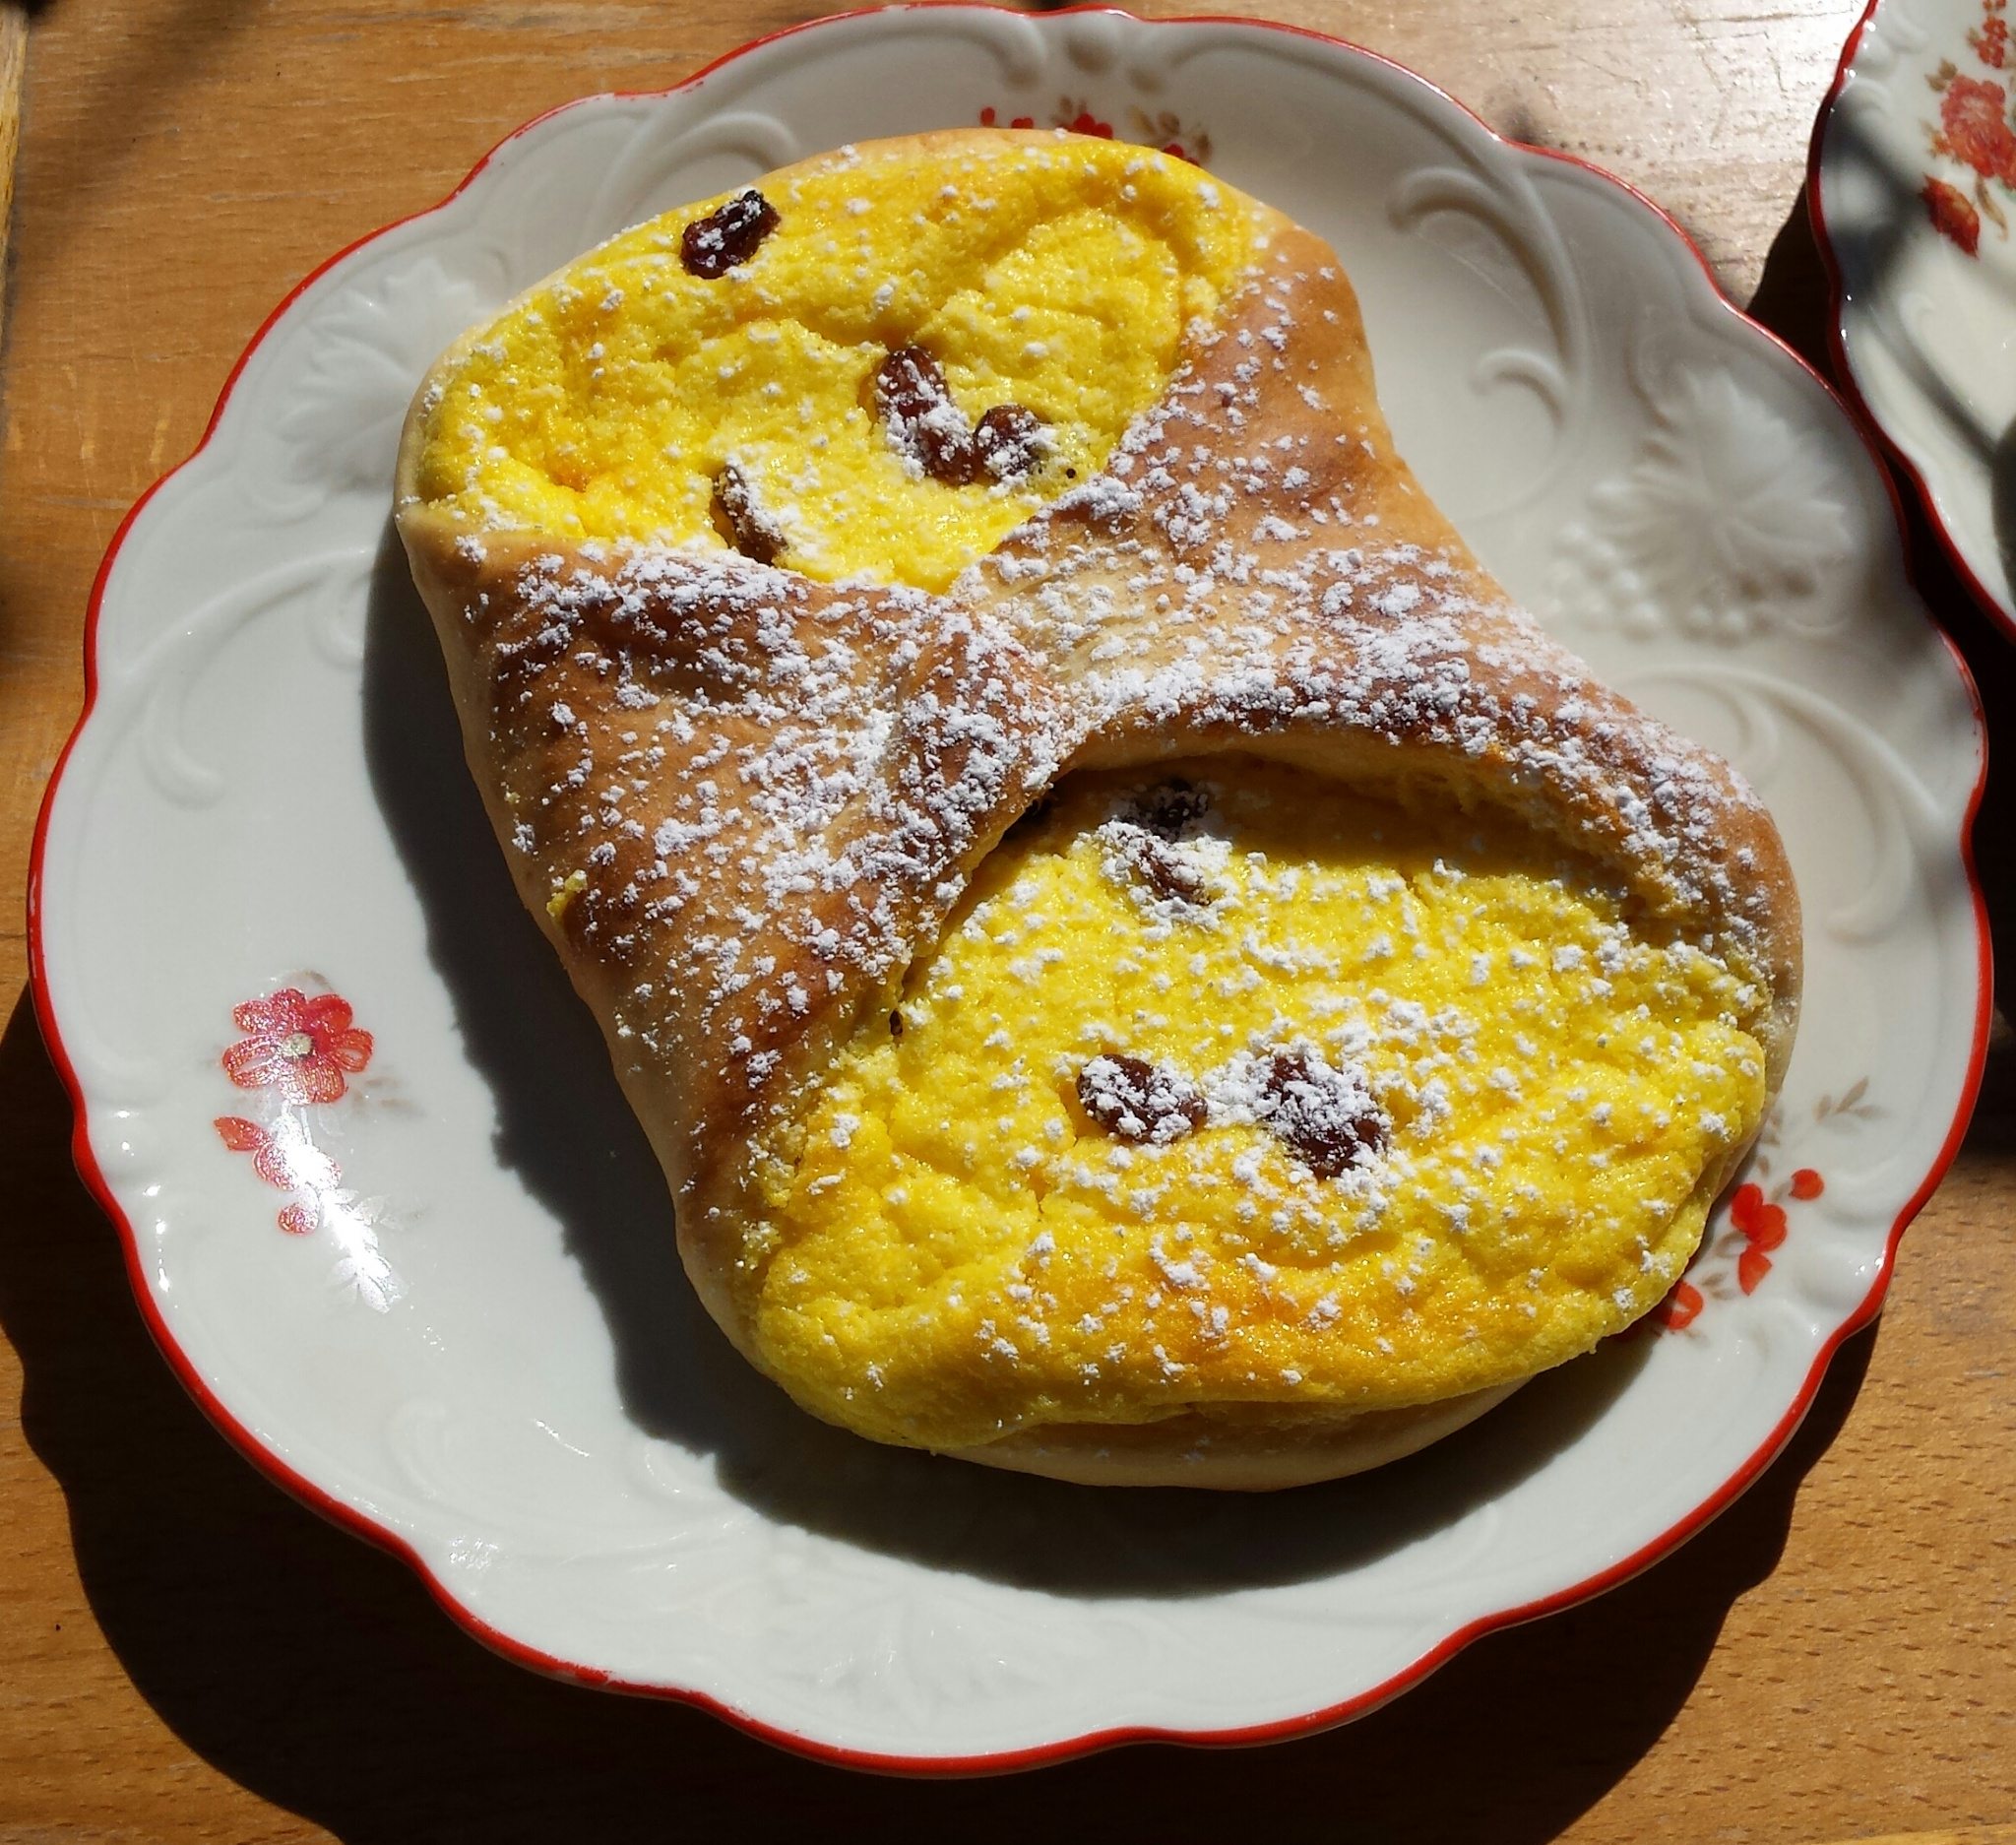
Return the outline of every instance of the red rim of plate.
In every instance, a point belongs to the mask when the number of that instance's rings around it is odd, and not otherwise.
[[[1950,653],[1972,706],[1983,757],[1958,841],[1975,916],[1979,955],[1975,1024],[1960,1103],[1937,1156],[1890,1228],[1876,1280],[1822,1346],[1794,1399],[1767,1438],[1693,1511],[1627,1558],[1553,1593],[1472,1621],[1375,1687],[1300,1716],[1227,1730],[1193,1731],[1126,1725],[1025,1749],[967,1756],[908,1756],[848,1749],[782,1730],[696,1689],[636,1683],[538,1651],[501,1632],[458,1601],[409,1543],[295,1471],[232,1415],[181,1351],[153,1299],[135,1231],[96,1163],[89,1134],[86,1096],[60,1037],[47,987],[40,891],[51,812],[65,770],[96,704],[96,627],[109,575],[133,524],[162,485],[205,449],[249,359],[292,303],[330,269],[386,232],[439,210],[461,195],[507,146],[553,117],[598,98],[591,96],[545,111],[500,140],[443,201],[351,242],[308,274],[269,314],[229,372],[198,448],[143,494],[120,522],[96,574],[86,614],[84,706],[50,780],[34,832],[29,878],[29,938],[32,981],[40,1032],[75,1111],[72,1153],[82,1180],[119,1232],[129,1279],[146,1325],[179,1380],[225,1437],[264,1474],[327,1519],[399,1558],[413,1569],[447,1615],[478,1641],[518,1664],[567,1682],[693,1705],[772,1744],[816,1760],[862,1770],[924,1776],[963,1776],[1041,1766],[1125,1744],[1154,1742],[1231,1748],[1301,1737],[1367,1714],[1412,1687],[1478,1638],[1588,1600],[1647,1569],[1731,1505],[1780,1453],[1801,1422],[1838,1348],[1875,1317],[1888,1285],[1902,1233],[1932,1193],[1956,1155],[1969,1123],[1984,1064],[1992,992],[1987,914],[1972,849],[1972,827],[1986,782],[1986,735],[1982,702],[1964,657],[1936,622],[1927,621]],[[1391,68],[1461,110],[1497,141],[1585,170],[1626,192],[1659,217],[1700,266],[1725,310],[1763,336],[1828,391],[1827,381],[1780,337],[1748,318],[1723,292],[1704,255],[1670,216],[1635,188],[1578,157],[1504,141],[1470,108],[1394,60],[1331,35],[1272,22],[1200,14],[1142,24],[1227,25],[1307,38]],[[850,20],[924,10],[1013,11],[964,0],[915,0],[912,5],[832,15],[780,31],[739,47],[664,91],[603,93],[621,96],[659,96],[691,90],[728,63],[772,43]],[[1886,473],[1885,480],[1903,543],[1902,506]],[[1121,10],[1084,5],[1051,17]]]
[[[1929,483],[1863,396],[1849,359],[1843,322],[1846,289],[1826,223],[1822,200],[1821,173],[1825,137],[1862,40],[1882,0],[1870,0],[1847,40],[1809,141],[1806,177],[1803,190],[1828,287],[1827,339],[1839,393],[1859,422],[1875,436],[1878,449],[1910,482],[1923,509],[1929,527],[1955,574],[1995,625],[2016,640],[2016,614],[1984,584],[1964,555],[1946,524]]]

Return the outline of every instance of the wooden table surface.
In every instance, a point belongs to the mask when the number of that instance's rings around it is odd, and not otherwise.
[[[71,1173],[67,1112],[26,995],[23,886],[35,806],[80,701],[82,618],[94,568],[130,501],[194,446],[232,359],[275,302],[328,252],[437,198],[511,126],[577,94],[666,86],[740,41],[802,18],[786,0],[56,0],[34,9],[7,299],[0,482],[0,1840],[573,1838],[797,1829],[1188,1838],[1243,1828],[1344,1841],[1822,1840],[1895,1833],[1997,1836],[2016,1815],[2016,1396],[2004,1371],[2016,1315],[2016,1037],[1998,1026],[1982,1106],[1958,1164],[1905,1242],[1884,1318],[1840,1353],[1804,1430],[1746,1498],[1670,1559],[1600,1601],[1480,1643],[1398,1703],[1341,1732],[1253,1752],[1136,1749],[1002,1782],[930,1785],[875,1781],[787,1758],[696,1713],[542,1683],[465,1639],[406,1569],[298,1507],[230,1451],[171,1380],[130,1300],[113,1236]],[[1797,196],[1810,125],[1858,0],[1284,0],[1275,16],[1359,40],[1437,80],[1505,132],[1594,159],[1664,203],[1699,240],[1732,294],[1815,355],[1824,300]],[[1968,604],[1918,531],[1921,581],[1972,662],[1999,734],[2016,737],[2016,655]],[[1992,788],[1977,836],[1999,924],[2016,916],[2007,786]]]

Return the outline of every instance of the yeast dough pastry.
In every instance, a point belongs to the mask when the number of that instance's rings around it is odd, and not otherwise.
[[[520,888],[605,1029],[616,1069],[667,1171],[693,1283],[739,1350],[810,1411],[873,1438],[1083,1481],[1265,1488],[1336,1476],[1412,1451],[1650,1310],[1677,1278],[1784,1074],[1797,1010],[1797,900],[1772,822],[1732,770],[1611,694],[1504,598],[1392,451],[1353,292],[1327,245],[1179,159],[1068,134],[970,131],[848,148],[626,232],[538,286],[443,355],[412,407],[400,459],[399,524],[445,651],[473,768]]]

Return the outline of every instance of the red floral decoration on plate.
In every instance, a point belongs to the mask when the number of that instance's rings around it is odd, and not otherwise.
[[[1986,217],[2006,239],[2009,222],[1995,192],[2016,193],[2016,120],[2010,112],[2008,88],[2002,83],[1962,74],[1952,59],[1945,59],[1926,80],[1940,99],[1938,124],[1923,123],[1932,154],[1972,170],[1972,196],[1961,187],[1927,172],[1919,195],[1935,229],[1968,256],[1978,256],[1983,219]],[[2007,0],[1982,0],[1982,26],[1968,33],[1968,43],[1982,67],[1999,71],[2008,65]]]
[[[334,1103],[345,1096],[348,1077],[361,1072],[369,1063],[374,1044],[371,1033],[352,1028],[353,1008],[334,992],[309,996],[294,988],[284,988],[265,998],[246,1002],[233,1009],[234,1024],[248,1035],[223,1052],[222,1066],[238,1088],[277,1088],[287,1104]]]
[[[233,1022],[247,1036],[227,1048],[220,1061],[232,1082],[241,1089],[274,1092],[279,1108],[269,1123],[235,1114],[217,1117],[213,1124],[226,1149],[251,1155],[255,1175],[269,1185],[297,1195],[277,1214],[281,1229],[302,1237],[319,1228],[329,1201],[346,1196],[336,1191],[342,1176],[337,1162],[315,1145],[305,1106],[339,1102],[346,1092],[349,1078],[366,1069],[373,1052],[373,1035],[353,1026],[353,1007],[337,993],[308,994],[287,986],[233,1008]]]
[[[1127,138],[1137,144],[1156,147],[1162,153],[1200,166],[1210,160],[1210,135],[1193,129],[1186,148],[1183,126],[1173,114],[1165,113],[1152,118],[1136,107],[1133,111],[1133,129]],[[1076,133],[1109,140],[1118,138],[1112,123],[1100,119],[1086,102],[1065,95],[1050,118],[1052,126]],[[1003,122],[998,111],[991,105],[980,109],[978,119],[981,126],[1031,130],[1039,126],[1034,116],[1020,115]]]
[[[1722,1242],[1719,1253],[1728,1254],[1732,1241],[1741,1241],[1734,1271],[1735,1284],[1743,1295],[1752,1294],[1772,1269],[1771,1253],[1786,1241],[1790,1220],[1782,1198],[1810,1203],[1826,1190],[1824,1177],[1812,1167],[1796,1169],[1779,1189],[1779,1199],[1768,1198],[1761,1185],[1751,1181],[1738,1186],[1730,1197],[1727,1218],[1734,1237]],[[1652,1330],[1684,1331],[1706,1306],[1709,1295],[1693,1281],[1682,1279],[1639,1324]],[[1714,1236],[1704,1238],[1692,1268],[1696,1269],[1716,1243]],[[1708,1278],[1708,1290],[1726,1294],[1726,1275]]]
[[[1984,20],[1980,30],[1969,33],[1969,42],[1984,65],[1998,69],[2006,67],[2008,46],[2008,25],[2005,16],[2006,0],[1984,0]]]
[[[300,1182],[286,1149],[257,1122],[238,1116],[221,1116],[213,1122],[226,1149],[253,1154],[254,1173],[268,1183],[284,1190],[294,1190]]]
[[[1983,176],[2016,188],[2016,133],[2005,118],[2007,92],[2002,84],[1956,75],[1946,85],[1940,101],[1940,133],[1935,142],[1938,151],[1967,164]]]
[[[1971,257],[1978,252],[1981,224],[1980,212],[1959,188],[1927,175],[1920,195],[1925,205],[1934,227]]]
[[[1704,1295],[1694,1286],[1682,1279],[1647,1318],[1671,1331],[1684,1330],[1700,1312],[1705,1304]]]

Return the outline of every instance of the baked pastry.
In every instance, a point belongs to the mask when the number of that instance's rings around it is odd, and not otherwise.
[[[1336,1476],[1412,1451],[1648,1311],[1676,1279],[1784,1075],[1800,972],[1796,895],[1772,822],[1732,770],[1606,691],[1495,587],[1391,448],[1353,291],[1327,245],[1281,215],[1166,156],[1064,135],[971,130],[848,148],[625,233],[541,285],[444,354],[413,404],[400,457],[398,522],[447,658],[472,765],[520,887],[597,1017],[676,1196],[682,1255],[702,1299],[744,1355],[814,1413],[873,1437],[1077,1480],[1258,1488]]]

